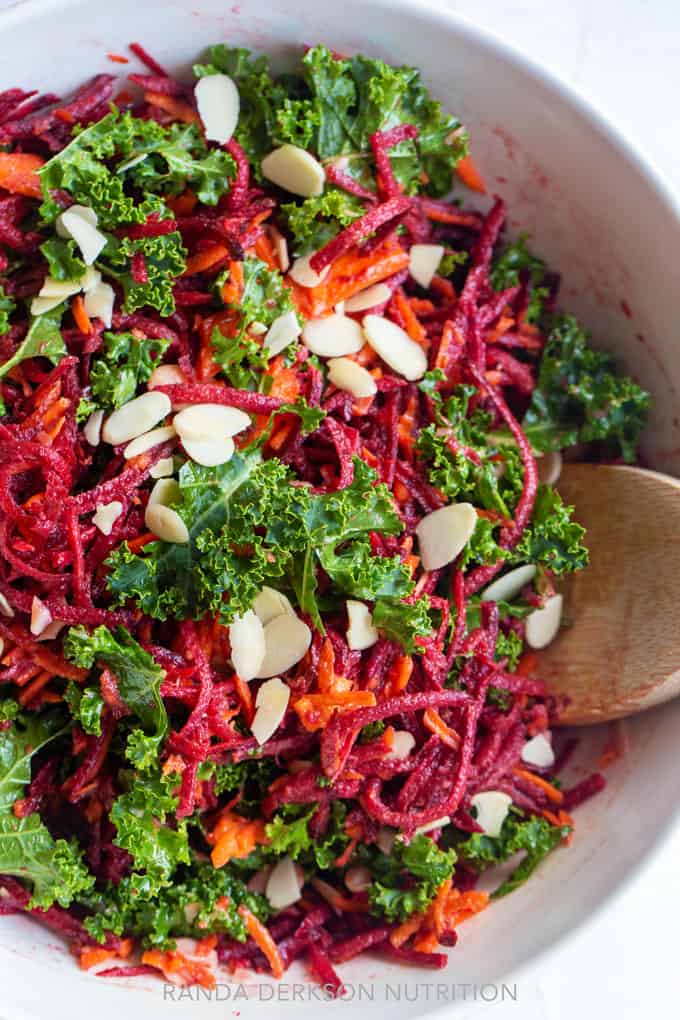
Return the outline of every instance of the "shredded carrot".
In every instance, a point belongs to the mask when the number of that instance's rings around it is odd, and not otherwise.
[[[117,954],[115,950],[102,947],[86,947],[80,950],[79,961],[79,965],[81,969],[87,970],[108,959],[114,958]]]
[[[197,112],[186,102],[176,97],[154,92],[146,92],[144,98],[146,102],[163,110],[167,113],[174,119],[188,124],[199,123],[199,118]]]
[[[450,931],[466,920],[485,909],[489,903],[489,897],[487,893],[473,889],[462,892],[452,889],[447,899],[445,910],[446,914],[446,923]]]
[[[456,291],[451,281],[446,278],[436,274],[431,281],[431,289],[442,296],[448,301],[454,303],[457,299]]]
[[[382,281],[404,269],[408,264],[408,255],[397,242],[388,239],[374,251],[361,256],[355,248],[336,259],[331,266],[329,273],[320,284],[313,288],[304,288],[288,278],[287,282],[292,287],[294,300],[301,314],[306,318],[314,318],[330,313],[337,304],[373,284]]]
[[[398,948],[410,938],[414,934],[419,931],[425,920],[426,915],[423,913],[415,913],[391,932],[389,938],[390,943],[395,947]]]
[[[148,544],[157,540],[157,536],[150,532],[145,532],[140,535],[126,541],[131,552],[137,552]]]
[[[191,214],[198,201],[197,197],[191,189],[187,188],[181,195],[172,197],[172,196],[164,199],[168,206],[176,216],[186,216]]]
[[[354,898],[346,897],[328,883],[321,879],[316,878],[312,878],[310,883],[317,892],[339,913],[351,913],[356,912],[363,913],[367,912],[368,907],[365,899]]]
[[[485,183],[479,171],[471,157],[468,155],[458,161],[456,165],[456,173],[459,178],[466,186],[472,190],[486,195],[487,189]]]
[[[427,708],[423,715],[423,724],[429,731],[438,736],[441,742],[454,750],[459,748],[461,741],[459,735],[453,729],[446,725],[437,711],[433,708]]]
[[[516,671],[516,673],[523,676],[532,675],[537,672],[539,660],[538,655],[534,652],[527,651],[520,657]]]
[[[270,238],[266,233],[262,233],[256,239],[254,247],[255,253],[270,269],[278,270],[279,266],[274,246]]]
[[[269,963],[273,976],[278,979],[283,975],[285,969],[284,964],[278,949],[269,931],[245,905],[241,904],[238,908],[238,912],[245,922],[248,933],[253,939]]]
[[[90,319],[86,312],[82,295],[78,294],[73,298],[71,306],[72,313],[77,326],[80,331],[85,334],[90,334],[92,331],[92,324]]]
[[[142,958],[142,963],[152,966],[161,971],[168,980],[179,979],[180,983],[188,985],[198,984],[203,987],[213,989],[216,984],[215,976],[209,966],[201,962],[189,959],[182,953],[175,951],[163,951],[154,949],[144,951]]]
[[[125,64],[129,63],[129,58],[119,54],[113,53],[107,53],[107,58],[112,62],[121,64]]]
[[[228,254],[227,248],[221,244],[215,244],[215,245],[203,250],[188,258],[185,271],[183,275],[191,275],[202,272],[210,268],[225,258]]]
[[[233,677],[234,685],[240,702],[244,717],[249,726],[254,716],[254,707],[252,695],[249,685],[244,681],[235,673]]]
[[[514,317],[504,313],[500,318],[494,328],[487,334],[486,339],[488,343],[494,343],[514,326],[515,322]]]
[[[268,445],[274,452],[278,452],[283,446],[296,427],[295,423],[283,422],[275,427],[274,431],[269,440]]]
[[[348,845],[341,855],[334,861],[334,866],[340,868],[344,867],[348,862],[352,856],[357,845],[358,841],[356,838],[350,840]]]
[[[415,314],[411,305],[401,289],[397,289],[392,299],[398,314],[403,320],[405,330],[411,339],[422,347],[427,349],[428,345],[427,333]]]
[[[413,947],[416,951],[428,954],[433,953],[436,949],[439,943],[439,939],[434,931],[425,931],[418,934],[414,940]]]
[[[257,845],[266,842],[265,825],[261,819],[250,820],[236,814],[227,808],[222,811],[216,826],[207,837],[208,841],[213,847],[211,854],[211,860],[215,868],[221,868],[232,859],[240,859],[248,856]]]
[[[376,703],[375,695],[369,691],[353,691],[335,691],[330,693],[308,694],[299,698],[293,703],[293,707],[304,728],[310,732],[323,728],[327,725],[335,711],[344,712],[366,707],[373,707]]]
[[[327,693],[333,690],[335,656],[332,643],[329,638],[326,638],[323,643],[319,657],[317,672],[317,682],[318,690],[323,693]]]
[[[229,275],[225,283],[222,288],[221,296],[225,304],[237,304],[239,301],[243,292],[244,281],[243,264],[239,261],[232,260],[229,264]]]
[[[516,766],[513,770],[514,774],[527,782],[531,783],[540,788],[551,801],[556,804],[561,804],[564,798],[563,793],[550,783],[534,773]]]
[[[71,401],[65,397],[61,397],[53,402],[45,411],[42,416],[42,424],[45,428],[56,419],[60,417],[71,405]]]
[[[44,165],[44,160],[39,156],[32,153],[10,153],[0,152],[0,186],[11,193],[33,198],[42,198],[42,191],[40,179],[37,170]]]
[[[413,659],[408,655],[403,655],[398,658],[390,670],[384,694],[385,697],[392,697],[406,689],[413,671]]]
[[[22,689],[17,699],[20,704],[24,706],[30,703],[37,694],[47,685],[54,675],[54,674],[48,671],[42,671],[39,675],[32,680],[29,684]]]

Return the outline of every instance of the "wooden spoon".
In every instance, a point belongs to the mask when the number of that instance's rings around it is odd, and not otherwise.
[[[680,481],[663,474],[632,467],[568,463],[556,484],[566,503],[575,505],[575,517],[586,529],[586,543],[590,552],[590,566],[572,577],[563,590],[565,597],[563,621],[569,624],[540,656],[540,674],[555,693],[568,695],[571,701],[559,717],[562,724],[590,724],[624,717],[669,700],[680,693]]]

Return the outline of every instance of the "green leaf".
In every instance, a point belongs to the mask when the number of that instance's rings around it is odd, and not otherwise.
[[[115,800],[110,811],[110,819],[116,829],[115,844],[130,853],[133,858],[135,870],[144,872],[152,878],[162,882],[167,881],[180,863],[190,864],[186,819],[178,820],[175,814],[178,802],[170,789],[178,783],[172,776],[141,777],[137,775],[130,778],[130,789]]]
[[[87,402],[87,408],[78,416],[87,418],[92,411],[98,408],[109,410],[117,409],[135,397],[138,387],[148,381],[154,369],[160,362],[170,343],[170,339],[155,339],[139,338],[130,333],[120,333],[104,332],[103,337],[103,349],[93,359],[90,372],[91,396]]]
[[[404,921],[414,913],[424,910],[433,899],[442,883],[452,875],[456,860],[456,853],[453,849],[442,850],[426,835],[418,834],[407,845],[401,837],[395,839],[392,851],[389,855],[382,853],[375,845],[359,847],[359,857],[372,873],[374,880],[368,891],[371,912],[391,922]]]
[[[68,727],[62,714],[52,712],[38,715],[26,713],[15,717],[13,724],[7,729],[0,730],[0,814],[8,810],[14,802],[23,795],[24,788],[31,780],[31,758],[45,746],[67,732]]]
[[[322,195],[305,199],[300,203],[289,203],[281,205],[281,212],[285,217],[288,230],[293,239],[293,255],[299,256],[318,250],[330,241],[341,230],[366,212],[365,203],[358,198],[332,185],[327,185]]]
[[[110,238],[99,263],[104,273],[114,277],[122,285],[125,295],[123,310],[128,313],[147,306],[155,309],[164,317],[170,316],[175,310],[173,290],[176,281],[186,269],[186,252],[179,231],[159,236],[134,239],[127,237],[120,239]],[[131,271],[132,257],[142,254],[144,258],[148,281],[140,284],[134,280]]]
[[[141,647],[124,628],[118,627],[115,632],[104,626],[99,626],[90,634],[84,626],[70,627],[64,642],[64,652],[67,658],[82,668],[92,669],[95,664],[109,668],[116,677],[120,696],[125,704],[139,719],[146,733],[154,738],[158,747],[166,734],[168,725],[167,713],[160,692],[160,687],[165,674],[163,669],[156,664],[152,656]]]
[[[72,682],[67,687],[64,696],[74,718],[80,725],[85,733],[101,736],[101,717],[104,705],[104,700],[98,687],[87,687],[83,688]]]
[[[44,357],[51,361],[54,365],[58,364],[67,352],[60,329],[61,320],[64,310],[64,305],[62,304],[49,312],[33,318],[25,338],[11,357],[0,365],[0,379],[12,369],[25,360],[36,357]]]
[[[12,297],[5,293],[4,287],[0,284],[0,336],[4,335],[9,332],[10,326],[10,317],[16,309],[16,305]]]
[[[432,629],[432,621],[429,614],[430,604],[426,596],[409,603],[401,600],[382,598],[377,600],[373,609],[373,623],[384,635],[402,645],[407,653],[412,654],[418,651],[417,638],[430,636]]]
[[[610,355],[598,352],[590,347],[588,336],[573,316],[561,316],[556,321],[549,335],[540,364],[537,385],[523,423],[525,431],[535,450],[542,452],[564,448],[579,442],[602,442],[615,453],[620,453],[627,462],[634,462],[639,435],[646,425],[650,396],[628,377],[616,374],[616,365]]]
[[[538,491],[530,523],[511,555],[511,563],[541,563],[557,575],[582,569],[588,564],[588,550],[583,544],[585,529],[571,518],[575,507],[565,505],[556,489],[546,485],[540,485]]]
[[[498,257],[492,263],[489,275],[493,287],[497,292],[520,284],[520,276],[522,272],[527,273],[531,287],[526,316],[527,321],[533,324],[538,323],[543,313],[544,303],[550,292],[546,284],[548,280],[548,271],[544,262],[530,253],[527,248],[527,235],[523,233],[515,243],[507,245]]]
[[[49,275],[54,279],[60,281],[73,281],[80,280],[86,272],[86,266],[79,254],[79,250],[74,240],[67,240],[57,237],[53,237],[41,245],[40,250],[47,260],[49,267]]]
[[[459,857],[469,866],[481,871],[504,861],[519,851],[525,851],[525,856],[513,873],[491,894],[495,898],[501,897],[522,885],[546,856],[555,849],[571,830],[569,826],[554,826],[542,817],[531,816],[525,820],[512,811],[504,821],[500,836],[492,837],[479,833],[469,835],[461,833],[462,838],[455,843],[455,849]]]

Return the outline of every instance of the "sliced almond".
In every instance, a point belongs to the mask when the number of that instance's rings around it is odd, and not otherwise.
[[[348,619],[347,638],[348,647],[352,650],[364,650],[373,646],[379,639],[379,634],[373,623],[370,609],[362,602],[354,600],[346,600],[346,607]]]
[[[11,618],[15,616],[14,610],[4,594],[0,592],[0,614],[6,617]]]
[[[414,381],[421,378],[427,370],[427,358],[422,348],[400,327],[384,317],[370,314],[364,317],[362,325],[369,344],[389,367],[409,381]]]
[[[299,900],[301,895],[301,886],[296,865],[290,856],[286,856],[277,861],[268,878],[265,892],[271,906],[276,910],[281,910],[291,905]]]
[[[364,865],[357,865],[348,869],[344,877],[345,886],[353,893],[360,893],[366,891],[372,884],[373,880],[370,871]]]
[[[396,836],[396,830],[383,826],[379,829],[376,841],[376,843],[383,854],[390,855],[392,852]]]
[[[536,462],[539,481],[543,484],[548,485],[555,485],[559,479],[563,464],[563,459],[562,454],[558,451],[551,451],[537,458]]]
[[[416,743],[414,736],[409,731],[403,731],[395,730],[393,736],[393,741],[391,749],[387,756],[388,759],[404,759],[408,758]]]
[[[543,607],[535,610],[525,619],[525,635],[527,643],[531,648],[540,649],[547,647],[556,637],[560,629],[563,605],[563,595],[557,594],[547,600]]]
[[[486,835],[494,838],[500,836],[503,824],[513,800],[510,796],[500,791],[486,791],[477,794],[471,798],[471,804],[476,813],[475,820]]]
[[[123,455],[126,460],[131,459],[173,438],[176,434],[175,427],[171,425],[153,429],[139,436],[126,446]]]
[[[154,479],[158,479],[170,476],[174,473],[174,459],[171,455],[167,457],[159,459],[149,470],[150,477]]]
[[[555,761],[555,755],[549,738],[546,733],[539,733],[527,742],[524,746],[521,752],[521,758],[523,762],[539,768],[551,768]]]
[[[365,336],[359,324],[347,316],[334,314],[322,318],[309,320],[305,325],[302,331],[303,340],[310,351],[322,357],[337,357],[358,352],[365,345]]]
[[[185,439],[201,442],[209,442],[226,437],[231,437],[250,427],[251,419],[247,413],[237,408],[226,405],[205,403],[192,405],[175,414],[173,425],[184,442]]]
[[[425,834],[436,829],[442,828],[450,823],[450,816],[445,815],[423,824],[415,829],[414,835]]]
[[[383,304],[391,299],[392,292],[388,286],[383,283],[379,283],[369,287],[346,299],[344,303],[346,313],[355,313],[367,310]]]
[[[52,616],[47,606],[36,596],[34,596],[31,605],[31,611],[30,630],[32,635],[36,636],[40,636],[53,621]]]
[[[89,417],[84,427],[83,432],[88,444],[95,447],[99,444],[101,437],[101,431],[104,414],[104,410],[95,410]]]
[[[86,294],[98,287],[102,280],[102,274],[92,266],[88,266],[85,273],[81,279],[80,284],[83,291]]]
[[[181,493],[179,482],[172,478],[160,478],[154,485],[149,496],[147,506],[154,505],[161,505],[168,506],[176,502],[180,499]]]
[[[254,337],[264,336],[268,331],[267,325],[258,320],[254,320],[248,328],[249,333]]]
[[[268,225],[265,229],[269,236],[274,248],[280,272],[285,274],[288,270],[290,266],[290,261],[287,241],[284,235],[273,225]]]
[[[157,366],[152,372],[147,384],[147,388],[151,390],[160,386],[180,385],[186,382],[186,376],[178,365],[168,364]]]
[[[90,207],[79,204],[74,204],[67,210],[73,215],[81,217],[88,224],[93,227],[97,227],[98,223],[98,217],[96,212]],[[63,213],[57,217],[55,224],[57,235],[63,238],[69,238],[72,236],[64,225],[63,220]]]
[[[160,422],[171,410],[171,401],[164,393],[154,392],[147,392],[125,404],[109,416],[104,423],[102,429],[102,439],[111,445],[116,446],[130,441],[147,432]]]
[[[66,625],[65,622],[58,620],[53,620],[37,637],[38,641],[43,642],[53,640],[57,638],[59,634]]]
[[[34,297],[31,302],[30,309],[30,314],[35,317],[45,314],[62,304],[65,299],[62,297]]]
[[[481,598],[485,601],[510,601],[516,597],[526,585],[530,583],[536,575],[537,569],[534,564],[527,564],[516,568],[503,575],[486,587],[481,593]]]
[[[86,293],[84,299],[84,307],[87,314],[90,318],[96,319],[100,319],[107,328],[111,328],[115,298],[115,292],[110,284],[103,282],[99,282],[94,288]]]
[[[313,288],[319,285],[323,281],[330,271],[330,266],[326,266],[319,274],[311,268],[310,262],[315,253],[313,253],[297,258],[293,263],[290,269],[289,275],[297,284],[305,288]]]
[[[264,628],[266,651],[264,659],[257,674],[260,679],[270,677],[286,672],[300,661],[306,653],[311,643],[311,632],[309,627],[296,616],[285,614],[274,618]]]
[[[190,537],[185,523],[176,511],[160,504],[147,505],[145,516],[145,523],[148,529],[161,540],[173,544],[187,544]]]
[[[267,155],[261,162],[261,171],[263,176],[288,192],[304,197],[311,197],[321,195],[325,185],[325,173],[321,164],[306,150],[290,144],[285,144]]]
[[[274,321],[267,332],[264,341],[264,345],[270,357],[277,355],[298,338],[302,332],[295,311],[291,310],[278,317]]]
[[[282,593],[270,587],[265,586],[254,600],[253,606],[253,610],[260,620],[263,626],[267,624],[276,617],[281,615],[288,614],[292,616],[296,615],[289,599]]]
[[[101,232],[78,211],[74,211],[73,207],[60,214],[61,225],[67,236],[73,239],[79,248],[85,265],[92,265],[105,246],[107,239]]]
[[[416,528],[422,565],[427,572],[441,568],[454,560],[466,545],[473,533],[477,522],[477,515],[474,507],[469,503],[453,503],[427,514],[419,523]]]
[[[276,732],[284,717],[290,697],[290,688],[278,677],[274,677],[265,681],[259,688],[256,699],[256,711],[251,726],[251,732],[261,746]]]
[[[110,535],[116,520],[119,518],[123,511],[123,504],[118,501],[113,501],[106,504],[98,504],[92,519],[93,524],[97,527],[100,532],[106,536]]]
[[[329,359],[327,364],[328,370],[328,378],[338,389],[349,393],[357,399],[372,397],[377,391],[377,386],[375,380],[368,370],[351,359],[342,357]]]
[[[409,271],[412,278],[423,288],[429,288],[444,253],[444,246],[435,244],[416,244],[411,246],[409,253]]]
[[[62,300],[79,292],[82,288],[80,280],[70,281],[58,281],[47,275],[37,297],[42,298],[54,298],[58,297]]]
[[[238,90],[232,79],[227,75],[219,73],[204,76],[195,84],[194,93],[198,112],[207,139],[223,145],[231,139],[237,126],[240,109],[240,99]]]
[[[248,682],[257,675],[265,656],[265,641],[263,624],[253,610],[248,610],[243,615],[235,618],[229,628],[229,636],[231,648],[231,657],[234,668],[241,680]]]
[[[201,466],[214,467],[227,463],[235,453],[235,445],[233,439],[229,436],[207,441],[191,440],[187,438],[182,440],[183,447],[190,459]]]

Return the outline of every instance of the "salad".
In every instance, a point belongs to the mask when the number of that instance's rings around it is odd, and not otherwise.
[[[218,44],[195,66],[193,81],[177,80],[134,43],[131,57],[109,54],[114,63],[142,62],[126,79],[101,73],[67,99],[11,88],[0,98],[0,914],[24,913],[64,936],[81,966],[103,977],[155,974],[178,984],[215,985],[217,964],[281,975],[295,959],[335,994],[342,990],[341,964],[364,952],[418,966],[442,968],[464,922],[524,883],[544,858],[574,837],[573,809],[605,785],[599,772],[566,789],[558,777],[574,746],[550,733],[561,707],[540,679],[540,653],[562,624],[561,578],[589,562],[582,529],[555,489],[562,457],[633,461],[650,400],[557,304],[559,280],[522,238],[507,238],[503,199],[488,197],[459,122],[430,97],[417,70],[315,46],[305,52],[295,73],[274,76],[265,57]],[[520,855],[506,880],[492,881],[494,866]]]

